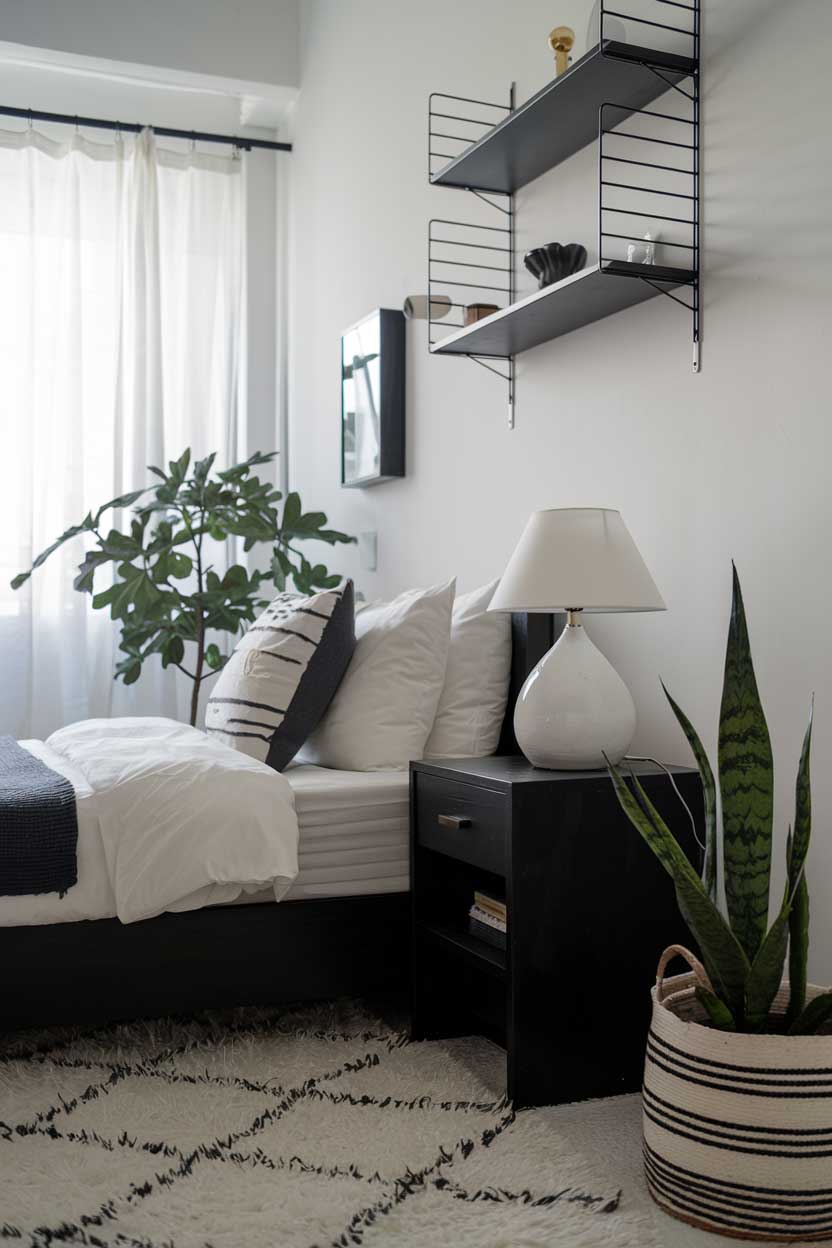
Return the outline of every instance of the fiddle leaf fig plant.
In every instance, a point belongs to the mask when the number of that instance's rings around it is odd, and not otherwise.
[[[342,579],[319,563],[312,564],[298,548],[300,542],[314,540],[334,545],[356,541],[353,537],[325,527],[328,519],[323,512],[303,512],[299,495],[293,491],[286,496],[253,473],[254,468],[272,461],[277,452],[257,453],[230,468],[214,472],[215,453],[192,464],[189,448],[165,470],[151,465],[148,469],[160,482],[112,499],[68,529],[34,560],[31,568],[12,579],[11,586],[16,590],[63,544],[84,533],[96,539],[86,552],[73,583],[76,590],[91,594],[94,609],[109,608],[111,619],[121,621],[120,648],[124,655],[114,671],[128,685],[138,680],[147,660],[158,653],[163,667],[174,666],[193,682],[189,722],[195,726],[201,683],[219,671],[227,660],[212,635],[241,632],[268,603],[261,590],[268,581],[280,593],[290,580],[303,595],[336,586]],[[209,541],[222,542],[231,537],[241,538],[246,552],[263,543],[272,548],[268,569],[250,571],[239,563],[221,570],[214,567]],[[128,533],[102,523],[106,513],[134,507]],[[95,594],[95,575],[108,564],[113,568],[112,584]]]
[[[794,820],[786,839],[786,885],[774,922],[768,927],[773,813],[773,759],[769,734],[756,683],[740,583],[734,567],[732,607],[726,654],[718,742],[718,768],[726,916],[720,911],[717,849],[720,831],[716,780],[706,753],[692,724],[665,688],[666,697],[692,749],[700,773],[704,796],[705,852],[701,879],[633,773],[630,788],[618,767],[607,765],[621,807],[673,879],[680,912],[698,945],[713,991],[697,986],[696,994],[713,1028],[751,1033],[786,1030],[791,1034],[811,1034],[824,1027],[832,1015],[832,992],[820,994],[806,1004],[809,932],[809,896],[805,870],[811,830],[810,756],[812,728],[811,711],[798,765]],[[786,1016],[772,1015],[772,1006],[781,984],[788,954],[790,994]]]

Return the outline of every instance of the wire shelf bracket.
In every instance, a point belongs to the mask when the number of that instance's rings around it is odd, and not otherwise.
[[[463,329],[465,309],[482,295],[493,308],[493,296],[498,294],[510,306],[516,299],[514,256],[515,248],[514,196],[512,192],[485,191],[473,186],[460,187],[503,218],[501,225],[443,218],[430,219],[428,236],[428,349],[442,339],[434,337],[435,329]],[[512,82],[507,105],[434,92],[429,97],[428,151],[429,179],[435,171],[434,160],[454,160],[468,147],[515,110],[515,86]],[[502,379],[507,385],[508,427],[515,427],[515,355],[486,356],[468,352],[465,357]],[[441,123],[450,120],[475,128],[468,135],[452,134],[434,128],[436,118]],[[437,151],[436,140],[450,140],[464,144],[458,152]],[[465,116],[460,105],[473,106],[480,115],[471,117]],[[464,270],[459,276],[448,270]]]
[[[610,264],[611,257],[605,256],[605,239],[644,241],[634,234],[625,234],[607,229],[608,214],[659,222],[671,228],[672,236],[656,244],[676,255],[685,251],[690,267],[690,302],[662,286],[662,279],[641,274],[636,278],[684,308],[692,317],[692,372],[700,372],[701,312],[700,231],[700,184],[701,0],[682,5],[676,0],[654,0],[684,10],[689,14],[689,27],[665,26],[613,10],[602,0],[600,12],[600,46],[602,56],[610,55],[605,34],[605,17],[623,18],[677,33],[690,41],[690,90],[682,86],[645,57],[638,63],[685,100],[685,116],[608,101],[600,105],[598,127],[598,252],[601,271],[612,276],[622,276],[622,267]],[[616,181],[606,175],[610,163],[654,170],[669,175],[672,187],[684,186],[685,190]],[[650,208],[656,207],[655,197],[672,198],[687,206],[687,216],[649,211],[643,207],[645,200],[628,198],[612,204],[605,197],[605,188],[648,197]],[[664,123],[663,134],[646,134],[616,129],[616,112],[620,123],[626,118],[642,116]],[[655,144],[676,149],[671,163],[638,159],[630,143]],[[674,180],[679,174],[684,180],[681,184]],[[610,152],[610,140],[616,149]]]

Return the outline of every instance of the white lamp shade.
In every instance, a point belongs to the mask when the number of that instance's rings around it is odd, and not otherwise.
[[[564,508],[536,511],[531,515],[490,604],[489,610],[528,612],[547,612],[580,609],[590,612],[664,611],[665,604],[618,511],[599,508]]]

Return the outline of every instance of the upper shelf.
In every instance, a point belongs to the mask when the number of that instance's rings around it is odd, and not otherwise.
[[[607,101],[623,106],[619,120],[650,102],[695,71],[696,62],[690,58],[607,39],[603,54],[599,45],[589,51],[563,74],[556,78],[430,179],[434,185],[508,193],[521,188],[598,138],[599,107]],[[650,64],[661,70],[664,80],[649,69]]]
[[[500,357],[512,356],[652,297],[661,292],[647,281],[658,282],[667,290],[691,283],[694,275],[689,271],[662,266],[613,261],[603,267],[592,265],[436,342],[431,348],[431,354],[478,355]],[[632,280],[643,276],[648,281]]]

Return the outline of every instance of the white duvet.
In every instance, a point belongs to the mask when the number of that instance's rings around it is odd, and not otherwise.
[[[284,777],[264,764],[235,751],[198,730],[166,718],[90,719],[57,731],[44,742],[23,740],[20,744],[74,784],[78,821],[78,882],[60,899],[57,894],[0,898],[0,925],[20,925],[114,917],[126,924],[160,914],[233,901],[242,893],[272,887],[278,901],[298,873],[298,831],[293,792]]]

